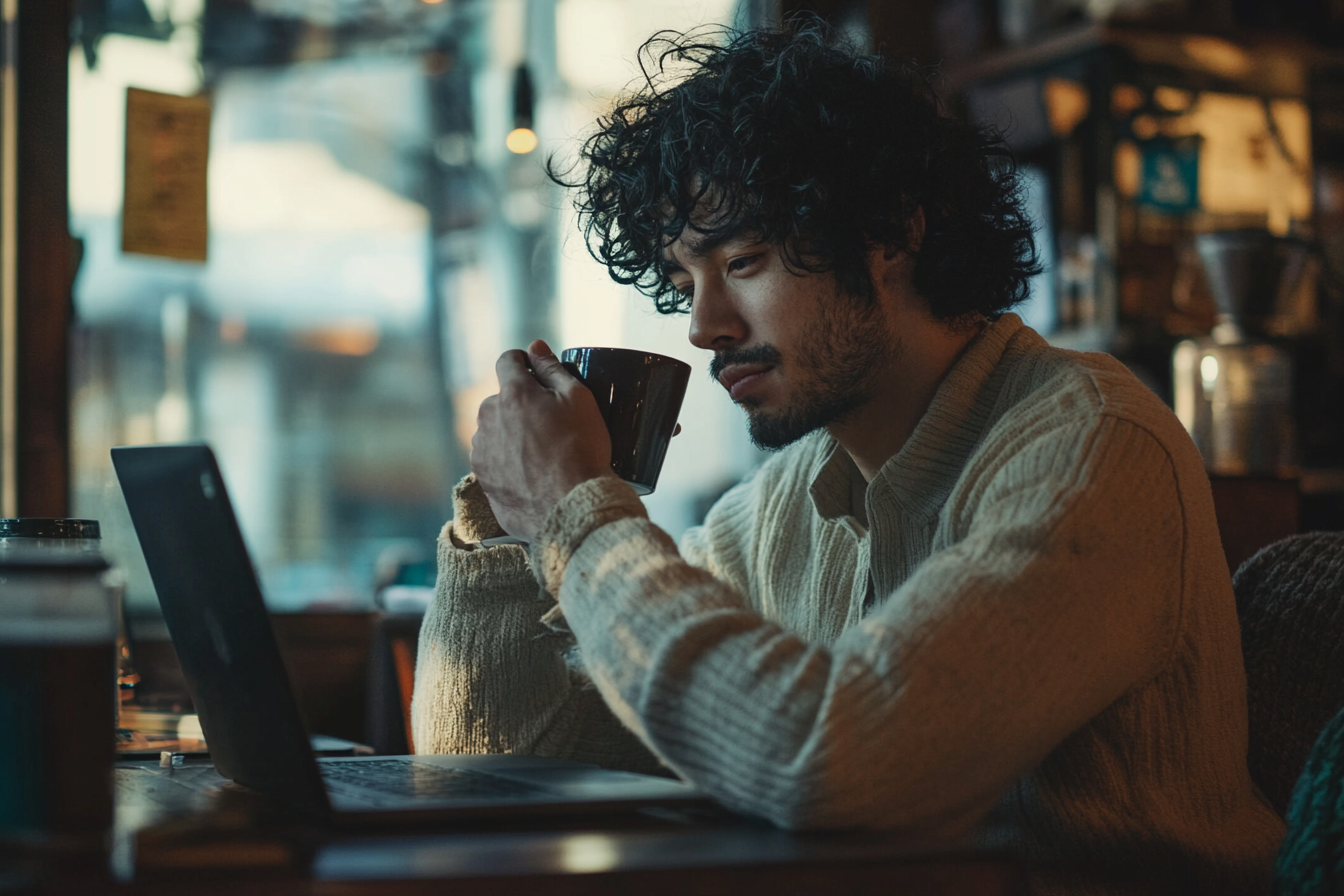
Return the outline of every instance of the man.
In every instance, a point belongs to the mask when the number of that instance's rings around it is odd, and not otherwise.
[[[819,25],[739,35],[725,47],[672,42],[664,58],[692,68],[680,83],[656,80],[613,112],[587,144],[579,204],[591,245],[619,281],[640,284],[664,310],[690,310],[690,341],[712,353],[711,372],[745,410],[754,440],[782,451],[720,501],[678,549],[609,470],[609,443],[593,399],[540,342],[499,359],[500,394],[485,401],[455,519],[441,535],[439,595],[423,626],[414,710],[415,742],[421,751],[530,751],[640,770],[672,769],[731,807],[791,827],[875,826],[901,832],[914,843],[1002,846],[1027,858],[1041,893],[1262,892],[1283,825],[1256,793],[1246,770],[1244,678],[1232,595],[1201,460],[1173,415],[1113,358],[1055,350],[1005,309],[1022,298],[1036,262],[1012,167],[997,138],[944,116],[918,73],[833,46]],[[476,544],[502,530],[527,539],[530,549]]]

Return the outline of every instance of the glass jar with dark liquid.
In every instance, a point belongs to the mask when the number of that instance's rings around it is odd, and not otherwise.
[[[111,766],[113,761],[118,619],[115,596],[103,579],[108,565],[100,553],[97,522],[82,520],[26,520],[0,520],[0,720],[0,843],[9,851],[96,854],[105,849],[112,818]]]

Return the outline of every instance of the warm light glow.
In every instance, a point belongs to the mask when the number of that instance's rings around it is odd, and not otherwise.
[[[1203,357],[1200,362],[1200,373],[1203,387],[1207,394],[1213,393],[1217,382],[1219,371],[1219,363],[1216,356],[1209,354]]]
[[[1078,82],[1059,78],[1049,78],[1044,82],[1043,95],[1052,131],[1056,136],[1068,136],[1088,114],[1090,103],[1089,95],[1084,85]]]
[[[1141,140],[1147,140],[1151,139],[1157,135],[1159,130],[1157,119],[1151,115],[1144,114],[1136,116],[1131,123],[1131,128],[1134,135]]]
[[[1265,214],[1265,226],[1276,235],[1288,234],[1292,221],[1309,219],[1312,206],[1310,112],[1301,100],[1271,100],[1270,109],[1279,134],[1293,161],[1286,159],[1269,132],[1264,103],[1255,96],[1202,92],[1187,115],[1170,120],[1184,132],[1201,136],[1198,178],[1202,210],[1215,214]]]
[[[527,128],[516,128],[507,135],[506,142],[507,149],[516,154],[526,154],[532,152],[538,146],[538,138],[532,130]]]
[[[1173,112],[1187,111],[1192,105],[1194,98],[1190,91],[1170,87],[1160,86],[1154,89],[1153,96],[1154,102],[1162,109]]]
[[[1186,55],[1202,66],[1224,77],[1237,78],[1246,75],[1253,67],[1253,61],[1250,55],[1240,47],[1220,38],[1200,35],[1192,35],[1182,39],[1182,48]]]
[[[427,5],[436,5],[440,3],[444,2],[444,0],[423,0],[421,1]]]
[[[1138,194],[1141,183],[1141,171],[1142,161],[1141,154],[1135,142],[1130,140],[1118,140],[1114,149],[1114,181],[1117,192],[1125,198],[1133,198]]]
[[[353,356],[362,356],[370,354],[377,346],[379,341],[379,330],[370,323],[352,323],[304,330],[296,334],[294,340],[300,347],[310,350],[334,354]]]

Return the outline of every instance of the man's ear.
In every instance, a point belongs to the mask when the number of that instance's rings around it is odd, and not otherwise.
[[[889,245],[881,249],[874,249],[870,256],[870,272],[874,286],[880,293],[895,297],[904,297],[913,292],[912,278],[918,252],[922,244],[925,228],[925,220],[922,208],[917,208],[908,221],[908,235],[905,247]]]
[[[921,250],[926,228],[926,222],[922,206],[917,206],[908,223],[908,238],[907,242],[910,252],[916,254]]]
[[[885,277],[896,275],[899,279],[908,281],[913,271],[917,255],[922,245],[926,224],[922,207],[917,207],[907,222],[905,245],[890,244],[886,245],[878,258],[874,259],[875,268],[873,272],[874,282],[878,282]]]
[[[903,293],[910,289],[915,259],[907,250],[892,250],[889,246],[886,250],[878,248],[871,250],[869,258],[871,281],[880,294],[892,294]]]
[[[917,254],[921,249],[926,227],[925,217],[921,206],[917,206],[907,222],[906,229],[906,238],[904,247],[890,245],[886,246],[886,256],[889,260],[902,251],[911,254]]]

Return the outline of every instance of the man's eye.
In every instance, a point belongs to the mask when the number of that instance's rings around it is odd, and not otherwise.
[[[759,254],[752,254],[738,257],[731,259],[728,264],[728,270],[731,272],[739,272],[746,269],[756,262],[760,258]]]

